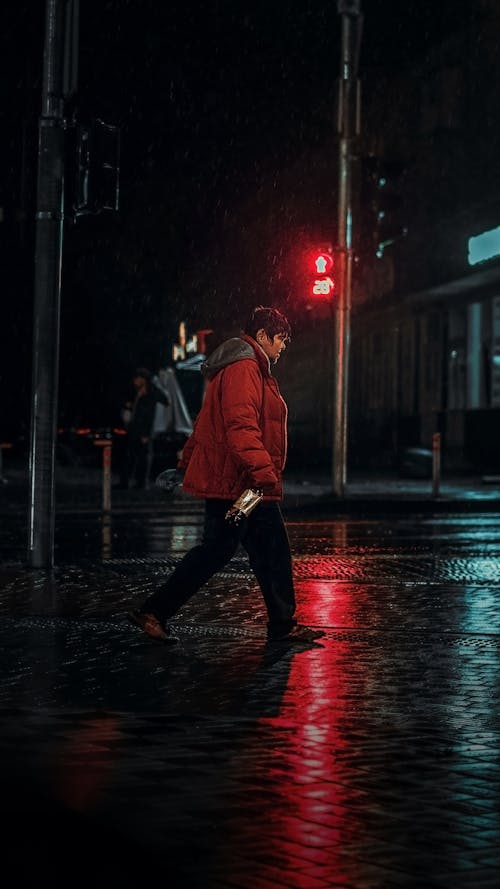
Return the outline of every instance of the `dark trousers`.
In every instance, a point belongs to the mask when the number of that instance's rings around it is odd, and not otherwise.
[[[132,479],[135,479],[136,486],[139,488],[144,488],[148,486],[152,459],[152,440],[143,443],[140,437],[130,435],[127,444],[127,448],[121,468],[120,475],[120,483],[122,487],[127,487]]]
[[[228,523],[224,517],[233,501],[210,499],[205,501],[205,517],[202,541],[187,553],[165,583],[148,598],[141,608],[142,612],[153,613],[162,622],[175,615],[183,605],[215,574],[227,565],[241,543],[249,557],[250,565],[260,586],[268,614],[268,630],[287,632],[295,623],[295,601],[291,554],[288,536],[279,504],[275,502],[261,502],[253,512],[238,525]]]

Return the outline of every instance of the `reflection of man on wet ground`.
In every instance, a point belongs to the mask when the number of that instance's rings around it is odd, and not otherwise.
[[[125,653],[128,666],[119,684],[112,679],[102,687],[111,712],[90,712],[79,658],[65,663],[69,679],[53,694],[61,699],[57,708],[43,719],[20,718],[17,730],[24,741],[14,751],[12,742],[0,768],[3,792],[2,806],[6,819],[4,830],[6,860],[28,884],[64,875],[68,857],[55,861],[50,849],[55,834],[73,860],[81,859],[79,876],[91,882],[96,870],[112,882],[116,875],[124,886],[139,884],[144,872],[144,850],[155,851],[147,868],[164,877],[163,853],[157,857],[156,849],[168,850],[170,879],[181,878],[191,863],[183,853],[176,857],[176,835],[166,838],[165,825],[193,822],[210,793],[211,780],[217,807],[226,791],[234,804],[235,785],[231,782],[231,773],[252,749],[260,720],[278,716],[296,648],[258,643],[247,637],[235,656],[234,646],[224,638],[216,640],[217,656],[213,653],[214,640],[198,637],[182,646],[183,656],[173,647],[166,669],[158,669],[158,650],[151,646],[146,656],[142,645]],[[194,756],[185,728],[196,717],[198,738],[207,733],[205,752]],[[162,782],[171,780],[190,790],[176,795],[173,806]],[[162,762],[161,778],[151,779],[151,762]],[[171,715],[171,700],[182,700],[182,714]],[[225,854],[226,841],[214,844],[209,854]],[[59,708],[67,704],[69,691],[74,705],[67,713]],[[23,854],[26,843],[37,851],[35,857]],[[142,715],[136,708],[137,698],[146,709]],[[238,717],[230,730],[226,723],[233,715]],[[130,829],[130,802],[133,806],[133,833]],[[218,769],[212,766],[216,742]],[[128,806],[123,806],[125,784]],[[160,657],[165,668],[165,650]],[[219,732],[226,736],[222,745]],[[185,886],[195,885],[187,878]],[[124,842],[128,851],[123,857]]]

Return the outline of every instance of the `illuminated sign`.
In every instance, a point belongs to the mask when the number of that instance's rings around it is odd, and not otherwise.
[[[482,233],[468,239],[468,261],[469,265],[474,265],[494,258],[500,255],[500,226],[496,228]]]
[[[325,277],[327,278],[318,279],[314,282],[312,290],[313,295],[320,296],[328,296],[333,293],[335,285],[333,279],[330,277]]]
[[[315,262],[316,273],[319,275],[325,275],[332,269],[333,265],[333,260],[332,256],[328,253],[321,253],[316,257]]]

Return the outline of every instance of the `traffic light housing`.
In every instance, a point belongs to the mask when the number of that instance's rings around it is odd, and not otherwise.
[[[377,256],[381,257],[387,247],[408,233],[403,194],[406,167],[402,162],[385,160],[375,156],[370,156],[362,159],[361,208],[368,237],[372,244]]]
[[[76,152],[75,179],[73,195],[73,214],[77,216],[92,213],[99,213],[105,210],[117,211],[119,207],[120,138],[120,128],[107,124],[96,118],[88,125],[77,124],[76,129]]]

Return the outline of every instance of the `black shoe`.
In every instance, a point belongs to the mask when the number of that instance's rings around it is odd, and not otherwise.
[[[148,635],[157,641],[170,642],[177,642],[178,640],[170,634],[169,630],[162,626],[162,625],[156,616],[150,613],[144,613],[136,610],[128,613],[128,619],[134,624],[144,631]]]
[[[325,633],[321,630],[315,630],[302,624],[296,624],[287,631],[280,634],[272,631],[268,634],[268,642],[310,643],[317,639],[324,637]]]

